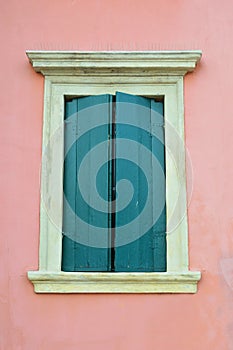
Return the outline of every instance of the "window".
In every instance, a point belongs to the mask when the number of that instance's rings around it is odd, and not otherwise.
[[[190,271],[188,267],[188,236],[186,198],[185,164],[183,114],[183,76],[194,69],[197,62],[202,55],[198,50],[188,52],[55,52],[28,52],[27,54],[35,70],[45,75],[44,112],[43,141],[43,155],[41,185],[41,206],[39,271],[28,271],[28,276],[34,285],[35,291],[43,293],[107,292],[140,293],[195,293],[197,289],[197,283],[200,278],[200,271]],[[166,192],[166,227],[168,233],[166,237],[166,271],[146,271],[102,272],[62,271],[62,245],[63,211],[65,207],[63,201],[64,126],[64,119],[65,101],[91,96],[107,94],[114,95],[116,91],[137,96],[143,96],[150,99],[159,98],[164,101]]]
[[[65,103],[65,136],[63,222],[62,271],[104,271],[127,272],[166,272],[166,221],[165,198],[165,165],[163,103],[147,98],[116,92],[116,95],[100,95],[73,99]]]

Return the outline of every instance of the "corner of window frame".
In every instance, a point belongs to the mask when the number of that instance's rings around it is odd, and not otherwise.
[[[53,134],[60,128],[61,142],[56,143],[54,151],[51,155],[50,169],[43,169],[42,161],[41,183],[49,186],[51,179],[50,174],[56,171],[57,187],[56,199],[51,194],[50,203],[55,206],[57,221],[54,225],[43,202],[43,188],[41,189],[40,222],[39,271],[28,271],[28,278],[33,283],[35,292],[40,293],[196,293],[198,282],[201,278],[200,271],[189,271],[188,236],[185,164],[185,151],[179,153],[179,176],[174,170],[174,165],[168,149],[169,138],[166,134],[166,125],[171,125],[184,143],[184,117],[183,82],[185,74],[193,71],[201,57],[202,51],[194,51],[146,51],[128,52],[110,51],[103,52],[57,51],[26,51],[27,56],[35,71],[43,75],[45,87],[44,92],[43,141],[42,150],[45,150]],[[172,215],[174,200],[180,185],[186,190],[182,198],[183,203],[178,203],[184,212],[183,219],[179,224],[167,237],[167,272],[124,273],[78,272],[61,272],[62,241],[63,191],[64,109],[64,99],[70,96],[84,96],[102,94],[114,94],[117,91],[151,97],[164,96],[165,122],[166,176],[166,190],[167,224]]]

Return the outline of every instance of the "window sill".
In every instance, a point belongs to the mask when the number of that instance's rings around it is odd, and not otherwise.
[[[168,272],[160,273],[156,272],[148,273],[92,273],[62,272],[28,271],[28,279],[33,283],[35,292],[38,293],[197,293],[197,284],[201,277],[201,273],[197,271],[177,272]]]

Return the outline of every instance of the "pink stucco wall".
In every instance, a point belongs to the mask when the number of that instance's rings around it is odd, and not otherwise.
[[[1,304],[0,350],[49,350],[53,349],[86,350],[136,350],[149,349],[168,350],[172,349],[187,350],[233,350],[233,180],[233,144],[232,140],[233,128],[232,107],[233,75],[233,6],[231,0],[168,0],[135,0],[49,0],[7,0],[0,3],[0,29],[1,45],[0,64],[1,166],[1,200],[0,204],[1,226],[1,237],[0,254],[1,258],[0,297]],[[37,269],[38,264],[39,212],[39,172],[41,157],[41,140],[43,93],[43,77],[33,71],[25,55],[26,49],[47,50],[153,50],[203,49],[203,59],[197,70],[185,78],[185,117],[186,139],[192,162],[194,174],[194,186],[189,211],[190,247],[190,268],[203,271],[197,295],[36,295],[25,271]]]

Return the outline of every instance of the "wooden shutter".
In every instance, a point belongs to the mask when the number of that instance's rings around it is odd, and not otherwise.
[[[127,179],[133,186],[133,196],[130,202],[123,210],[120,206],[120,202],[116,201],[116,208],[115,221],[116,225],[114,234],[115,236],[115,271],[166,271],[166,233],[165,190],[165,182],[159,173],[159,168],[153,160],[153,156],[158,160],[160,167],[165,175],[165,165],[163,115],[163,104],[150,99],[121,93],[116,93],[116,144],[115,148],[116,158],[116,184],[120,184],[121,179]],[[127,203],[127,191],[122,190],[121,194]],[[128,182],[130,192],[131,186]],[[155,136],[151,137],[152,132]],[[122,229],[125,225],[126,230]],[[128,242],[125,246],[124,242]]]
[[[76,98],[65,103],[65,150],[64,173],[64,198],[63,221],[62,271],[109,271],[111,262],[111,250],[109,246],[110,235],[111,217],[108,213],[108,203],[111,193],[109,189],[109,174],[111,170],[110,153],[109,144],[107,140],[111,139],[111,133],[112,97],[109,95],[101,95],[82,98]],[[97,181],[98,190],[106,200],[106,204],[102,211],[98,211],[98,203],[95,203],[95,208],[90,205],[93,196],[92,185]],[[96,155],[93,148],[103,142],[105,141],[101,155],[101,162],[106,165],[101,168],[99,177],[94,172],[93,166]],[[92,244],[95,238],[91,229],[96,226],[101,227],[103,232],[101,238],[101,247]],[[81,168],[86,155],[90,155],[86,164],[86,173],[85,181],[80,185],[77,175]],[[85,198],[82,197],[85,192]]]
[[[164,175],[165,168],[163,104],[150,99],[121,93],[116,93],[116,107],[113,115],[112,96],[105,95],[74,99],[66,103],[65,122],[65,151],[64,174],[64,202],[62,271],[166,271],[166,213],[164,204],[161,211],[161,202],[165,204],[165,182],[156,173],[158,169],[153,162],[153,157],[157,158]],[[89,162],[86,168],[86,175],[82,190],[85,192],[86,203],[80,190],[77,175],[85,155],[97,145],[107,140],[101,156],[101,162],[106,166],[101,168],[98,175],[94,172],[95,154],[90,152]],[[87,203],[94,199],[90,184],[96,181],[102,197],[106,199],[106,205],[103,211],[99,211],[97,201],[95,210]],[[89,243],[88,236],[92,242],[93,234],[89,227],[103,227],[105,248],[92,247]],[[126,204],[131,192],[133,196],[128,204],[121,208],[122,199]],[[87,221],[85,231],[79,220]],[[81,244],[83,235],[86,237],[86,244]],[[98,120],[104,118],[104,122],[98,126]],[[110,161],[112,154],[117,160]],[[103,105],[101,109],[92,106]],[[122,226],[127,228],[122,234]],[[88,133],[82,131],[89,128]],[[91,124],[96,120],[95,127]],[[112,214],[108,209],[115,210]],[[118,193],[115,191],[118,184]],[[112,126],[112,121],[117,124]]]

